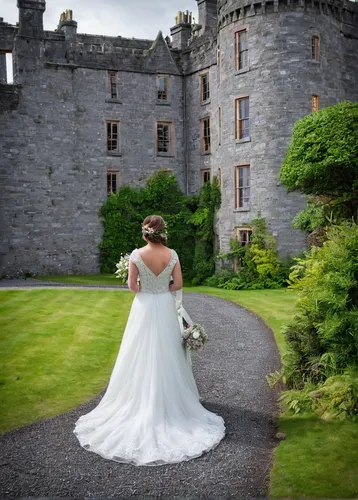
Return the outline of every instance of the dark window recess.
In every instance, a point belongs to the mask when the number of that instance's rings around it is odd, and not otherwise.
[[[170,124],[163,124],[159,123],[158,125],[157,123],[157,152],[166,152],[164,153],[170,152]]]

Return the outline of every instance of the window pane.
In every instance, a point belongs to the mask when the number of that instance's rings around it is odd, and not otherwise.
[[[117,190],[117,175],[114,173],[111,174],[112,180],[112,192],[116,192]]]
[[[247,119],[242,121],[243,126],[242,129],[242,138],[243,138],[249,137],[249,120]]]
[[[202,94],[201,97],[202,101],[208,100],[210,95],[209,90],[209,76],[208,74],[201,76],[201,90]]]
[[[158,89],[164,91],[165,89],[165,78],[163,77],[158,77]]]
[[[239,184],[238,184],[240,188],[243,187],[243,168],[240,167],[238,170],[239,178]]]
[[[239,115],[240,119],[248,118],[249,116],[249,98],[239,99]]]
[[[160,152],[170,152],[170,125],[168,124],[157,124],[157,151]]]
[[[157,87],[158,99],[162,100],[166,100],[168,97],[168,78],[166,77],[158,77],[157,80]]]
[[[243,190],[241,189],[239,189],[239,194],[238,207],[242,207],[243,205]]]
[[[245,98],[247,99],[244,99],[244,108],[245,118],[249,118],[249,98]]]
[[[248,186],[246,189],[245,187],[243,191],[244,195],[242,196],[244,196],[243,200],[245,205],[249,203],[250,199],[250,189]]]
[[[243,52],[240,52],[239,55],[239,69],[240,69],[244,68],[248,66],[248,52],[247,50]]]
[[[248,167],[246,168],[245,169],[245,174],[244,178],[245,182],[245,185],[248,186],[250,185],[250,168]]]
[[[241,119],[245,118],[245,99],[244,101],[243,99],[239,101],[240,117]]]

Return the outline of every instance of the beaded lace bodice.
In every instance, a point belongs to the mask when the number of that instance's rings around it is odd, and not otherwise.
[[[176,252],[171,248],[171,257],[169,262],[167,266],[158,276],[153,273],[146,265],[143,261],[137,248],[131,253],[130,259],[134,262],[138,269],[139,273],[140,284],[141,286],[140,291],[146,293],[152,293],[156,294],[168,292],[169,290],[169,285],[172,272],[175,265],[178,260],[178,256]]]

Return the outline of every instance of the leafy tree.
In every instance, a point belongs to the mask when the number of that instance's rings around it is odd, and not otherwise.
[[[353,218],[357,221],[358,211],[358,103],[352,103],[345,101],[333,106],[327,107],[296,122],[290,144],[280,172],[280,180],[290,190],[296,190],[310,196],[310,205],[295,220],[296,227],[311,231],[315,224],[322,225],[322,219],[326,221],[328,216],[332,222]]]

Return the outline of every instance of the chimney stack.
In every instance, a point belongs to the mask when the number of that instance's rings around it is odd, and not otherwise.
[[[60,31],[64,32],[66,41],[71,42],[76,40],[77,30],[77,22],[72,19],[72,10],[67,10],[64,12],[62,12],[60,18],[57,30]]]
[[[185,12],[179,11],[177,16],[175,20],[176,22],[175,26],[170,29],[170,31],[172,38],[172,48],[181,50],[187,47],[189,38],[191,37],[192,27],[192,13],[188,11]]]

